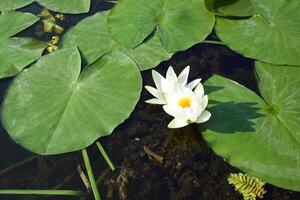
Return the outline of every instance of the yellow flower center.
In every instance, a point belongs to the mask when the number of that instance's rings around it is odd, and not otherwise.
[[[178,102],[178,105],[183,108],[189,108],[191,103],[191,98],[187,97],[183,97],[185,98],[181,98]]]

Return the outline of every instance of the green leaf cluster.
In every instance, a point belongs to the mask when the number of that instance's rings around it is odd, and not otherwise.
[[[5,11],[0,14],[0,69],[0,79],[3,78],[16,75],[19,72],[25,67],[40,57],[46,45],[44,42],[41,42],[31,38],[27,38],[11,37],[23,30],[27,28],[33,24],[38,21],[38,17],[35,16],[29,13],[25,13],[10,11]]]
[[[298,12],[300,5],[297,1],[285,0],[275,0],[271,2],[267,0],[192,0],[188,2],[180,0],[123,0],[118,2],[112,10],[98,13],[84,19],[66,33],[62,41],[62,50],[44,56],[32,66],[19,74],[10,86],[3,104],[2,123],[14,140],[29,150],[41,154],[58,154],[77,150],[87,147],[100,137],[111,134],[113,129],[125,120],[132,111],[139,98],[142,84],[140,71],[149,69],[170,58],[175,52],[182,51],[202,41],[211,33],[214,26],[218,36],[224,44],[245,56],[256,60],[256,70],[260,95],[235,82],[216,75],[205,83],[210,100],[209,110],[212,114],[211,121],[200,125],[204,137],[216,152],[225,158],[230,163],[248,173],[258,177],[265,181],[284,188],[300,191],[300,134],[299,130],[300,118],[299,102],[300,98],[299,88],[300,62],[300,16]],[[14,75],[31,63],[39,58],[46,44],[28,38],[10,38],[35,23],[39,19],[32,14],[9,11],[4,11],[0,16],[0,78]],[[42,5],[51,10],[64,13],[83,13],[89,10],[90,0],[61,1],[49,0],[36,0]],[[34,0],[1,0],[0,11],[14,9],[30,4]],[[82,58],[89,64],[83,68]]]

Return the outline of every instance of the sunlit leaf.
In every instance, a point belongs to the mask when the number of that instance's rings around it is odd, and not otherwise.
[[[7,10],[15,10],[15,9],[23,7],[35,1],[36,0],[1,0],[0,3],[0,11]]]
[[[138,65],[141,70],[145,70],[154,67],[162,61],[170,58],[171,54],[166,51],[157,35],[149,38],[149,40],[134,49],[127,48],[116,42],[110,35],[107,29],[106,23],[107,19],[107,12],[102,12],[96,14],[81,21],[69,31],[65,35],[62,44],[63,47],[78,46],[81,52],[82,52],[88,63],[91,63],[106,53],[114,49],[118,49],[124,53],[132,58]]]
[[[38,154],[56,154],[79,150],[88,146],[100,137],[111,134],[114,128],[125,120],[133,110],[139,98],[142,85],[140,73],[134,61],[122,53],[117,51],[106,55],[81,71],[81,61],[79,51],[74,48],[70,49],[60,50],[44,56],[35,64],[27,70],[22,71],[14,80],[9,88],[2,107],[2,122],[5,128],[15,141],[26,148]]]
[[[188,2],[180,0],[155,0],[151,1],[145,0],[122,0],[113,8],[109,16],[108,25],[110,32],[114,39],[121,43],[126,47],[133,48],[140,44],[152,33],[156,31],[160,37],[163,44],[169,52],[174,52],[187,49],[193,45],[202,41],[209,35],[214,25],[214,15],[207,10],[203,0],[191,0]]]
[[[22,69],[40,57],[43,51],[43,50],[47,45],[45,42],[41,42],[34,39],[28,38],[9,38],[1,41],[0,42],[0,79],[6,77],[13,76],[20,72]]]
[[[206,7],[212,12],[213,12],[218,15],[225,16],[235,16],[242,17],[251,16],[254,14],[255,14],[254,8],[251,2],[251,0],[205,0]]]
[[[237,51],[245,56],[269,63],[285,65],[296,65],[300,66],[300,18],[299,12],[300,8],[300,4],[299,1],[275,0],[271,2],[268,0],[252,0],[253,4],[255,7],[256,14],[250,18],[241,19],[239,20],[235,19],[217,18],[216,31],[221,40],[231,48]]]
[[[257,62],[256,65],[256,71],[258,76],[260,93],[262,98],[250,90],[235,82],[216,75],[204,83],[211,103],[208,108],[212,114],[211,119],[206,123],[199,125],[204,137],[212,147],[215,152],[222,156],[230,163],[246,172],[274,185],[292,190],[300,191],[300,133],[299,129],[300,119],[300,109],[299,105],[300,99],[300,81],[299,77],[300,71],[299,67],[277,66]]]
[[[32,25],[39,20],[39,18],[32,14],[28,13],[17,12],[11,11],[6,11],[1,14],[0,15],[0,41],[4,39],[8,38],[16,34]]]
[[[73,14],[84,13],[88,12],[90,7],[90,0],[36,0],[37,2],[48,9],[58,12],[65,13],[69,13]]]

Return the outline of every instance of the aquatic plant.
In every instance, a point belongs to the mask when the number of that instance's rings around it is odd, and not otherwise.
[[[208,103],[208,96],[204,94],[204,89],[202,84],[200,83],[201,79],[197,79],[187,84],[190,67],[188,66],[177,76],[172,67],[169,67],[168,72],[167,70],[166,78],[162,77],[159,73],[152,69],[152,75],[157,89],[150,86],[144,86],[152,95],[156,97],[155,99],[151,99],[146,101],[147,103],[158,104],[163,104],[164,111],[175,118],[169,123],[168,128],[179,128],[195,122],[196,123],[201,123],[205,122],[209,119],[211,115],[209,111],[205,110]]]
[[[227,180],[229,184],[232,184],[235,188],[235,190],[240,192],[243,196],[244,200],[256,200],[256,197],[262,199],[264,194],[267,192],[264,188],[265,183],[263,182],[259,179],[255,177],[251,176],[247,174],[240,173],[236,174],[237,173],[233,173],[231,174],[230,174]]]
[[[204,110],[208,101],[199,78],[187,85],[188,67],[177,77],[172,69],[168,70],[166,79],[154,71],[153,76],[157,88],[146,87],[156,98],[147,103],[163,104],[165,111],[175,118],[169,126],[174,128],[183,126],[193,122],[207,122],[199,125],[201,132],[214,151],[225,158],[231,164],[274,185],[293,190],[300,191],[300,134],[299,130],[300,114],[298,103],[300,99],[299,87],[300,61],[300,16],[298,12],[300,5],[297,1],[283,0],[240,0],[229,1],[219,0],[192,0],[188,2],[180,0],[124,0],[117,2],[112,10],[98,13],[83,20],[69,30],[62,38],[61,49],[48,55],[40,57],[47,44],[31,38],[18,38],[14,36],[37,22],[39,18],[29,13],[10,11],[31,4],[34,0],[0,0],[0,52],[0,78],[16,75],[22,71],[11,84],[4,99],[2,107],[2,124],[14,140],[27,149],[36,153],[49,155],[81,150],[88,169],[90,179],[96,199],[100,199],[85,148],[101,137],[108,135],[129,116],[138,101],[142,86],[140,71],[149,69],[170,58],[174,53],[185,50],[200,42],[226,45],[245,56],[256,60],[255,65],[260,96],[234,81],[215,75],[204,83],[206,93],[210,100],[207,111]],[[36,0],[40,4],[53,11],[64,13],[83,13],[89,10],[91,0]],[[56,18],[48,14],[51,23],[44,23],[46,30],[58,32],[54,26]],[[215,26],[216,34],[222,41],[209,41],[205,40]],[[113,167],[103,148],[96,142],[101,152],[107,161]],[[50,51],[56,50],[57,40],[52,40]],[[40,58],[41,59],[22,72],[25,67]],[[79,195],[69,190],[65,195]]]
[[[56,18],[46,9],[44,9],[37,15],[42,18],[42,21],[44,26],[44,32],[51,33],[61,34],[64,30],[64,28],[56,24]]]
[[[57,36],[52,36],[51,41],[48,42],[48,46],[47,48],[48,52],[52,52],[58,50],[58,46],[57,46],[59,42],[59,37]]]

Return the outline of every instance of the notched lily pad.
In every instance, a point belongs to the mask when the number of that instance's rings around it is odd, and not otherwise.
[[[268,0],[252,0],[255,9],[255,13],[252,17],[238,20],[229,19],[217,17],[216,31],[221,40],[231,48],[237,51],[247,57],[274,64],[283,65],[291,65],[300,66],[300,20],[299,9],[300,11],[300,5],[299,1],[275,0],[271,2]]]
[[[77,150],[87,147],[100,137],[111,134],[114,128],[125,120],[133,110],[139,98],[142,83],[140,73],[134,61],[120,52],[116,51],[106,55],[87,67],[81,73],[81,60],[80,55],[77,49],[73,48],[56,51],[41,58],[38,62],[28,69],[20,73],[14,80],[9,88],[3,104],[2,117],[2,122],[5,128],[15,141],[26,148],[38,154],[58,154]]]
[[[299,77],[300,69],[296,67],[278,66],[257,62],[256,67],[259,83],[259,89],[263,99],[252,91],[235,82],[216,75],[204,83],[206,87],[210,92],[208,95],[211,102],[209,109],[212,114],[211,118],[207,123],[199,125],[204,137],[212,147],[214,151],[225,158],[233,165],[250,174],[260,178],[268,183],[291,190],[300,191],[300,133],[299,129],[300,119],[300,94],[299,89],[300,85],[300,81]]]
[[[88,63],[91,63],[106,53],[112,51],[113,49],[117,49],[121,51],[125,54],[131,57],[137,64],[140,69],[143,70],[149,69],[154,67],[162,61],[170,58],[172,54],[168,53],[161,43],[160,39],[157,35],[151,36],[149,39],[139,46],[133,49],[127,48],[121,44],[116,42],[111,36],[108,31],[107,26],[107,18],[108,12],[101,12],[96,14],[81,21],[75,26],[66,33],[63,39],[62,45],[63,47],[78,46],[81,52],[82,52]]]
[[[203,41],[210,33],[214,25],[214,15],[207,10],[203,0],[190,0],[188,3],[181,0],[155,0],[151,1],[145,0],[124,0],[117,3],[110,13],[108,21],[108,26],[111,34],[115,40],[130,48],[134,48],[143,42],[149,35],[156,30],[165,48],[170,52],[174,52],[184,50],[199,42]]]

